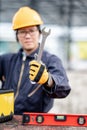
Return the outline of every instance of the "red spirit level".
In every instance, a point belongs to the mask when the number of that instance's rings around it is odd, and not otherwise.
[[[26,125],[48,125],[52,126],[50,125],[54,126],[52,125],[57,126],[85,126],[83,127],[87,126],[87,115],[85,115],[81,114],[83,115],[79,114],[81,115],[77,114],[76,115],[70,114],[54,114],[48,113],[50,114],[44,113],[30,113],[26,112],[24,113],[23,114],[23,124]]]

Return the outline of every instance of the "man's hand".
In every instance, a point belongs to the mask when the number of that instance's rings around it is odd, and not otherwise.
[[[40,84],[43,84],[47,82],[49,77],[49,75],[47,71],[46,66],[40,63],[35,60],[32,60],[30,63],[30,67],[29,76],[30,80],[36,82]]]

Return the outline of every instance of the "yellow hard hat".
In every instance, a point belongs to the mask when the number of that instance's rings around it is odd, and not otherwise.
[[[30,26],[39,25],[43,24],[43,22],[40,16],[35,10],[28,7],[21,7],[16,13],[13,18],[13,22],[12,20],[13,25],[12,26],[13,30],[14,30],[24,27]]]

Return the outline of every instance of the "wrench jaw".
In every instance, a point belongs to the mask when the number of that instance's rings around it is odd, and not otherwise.
[[[50,28],[48,32],[44,30],[47,28],[45,27],[44,27],[41,32],[42,32],[42,35],[46,37],[49,35],[50,35],[51,31],[51,30]]]

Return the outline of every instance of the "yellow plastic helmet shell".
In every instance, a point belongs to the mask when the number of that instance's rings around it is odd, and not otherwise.
[[[39,25],[43,24],[43,22],[40,16],[35,10],[28,7],[21,7],[16,13],[13,18],[12,24],[14,24],[12,26],[13,30],[19,29],[25,27],[30,26]]]

